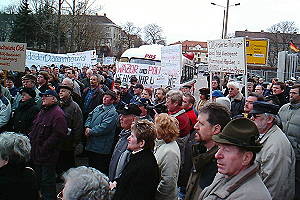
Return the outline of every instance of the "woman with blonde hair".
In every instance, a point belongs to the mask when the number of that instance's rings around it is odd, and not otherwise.
[[[155,119],[155,124],[157,136],[155,143],[154,154],[158,164],[160,172],[160,181],[158,186],[156,195],[155,200],[173,200],[177,199],[177,183],[180,166],[180,151],[177,142],[175,141],[179,135],[179,123],[177,119],[165,113],[160,113],[162,114],[157,115]]]

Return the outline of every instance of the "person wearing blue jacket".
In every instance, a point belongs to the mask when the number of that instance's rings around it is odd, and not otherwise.
[[[97,169],[103,173],[108,174],[108,169],[112,147],[114,139],[115,130],[117,124],[118,114],[113,104],[116,99],[116,93],[112,91],[108,90],[103,97],[103,104],[98,106],[89,114],[87,119],[85,123],[85,135],[87,138],[87,143],[86,148],[88,155],[89,162],[89,166]]]

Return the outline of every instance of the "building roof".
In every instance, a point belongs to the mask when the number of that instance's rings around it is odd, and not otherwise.
[[[92,15],[88,16],[91,17],[91,18],[94,23],[103,24],[112,24],[116,25],[115,23],[108,18],[107,17],[105,13],[102,17],[102,15]]]
[[[182,44],[183,47],[187,46],[190,47],[194,47],[198,45],[199,45],[204,48],[207,48],[207,42],[195,41],[190,41],[187,40],[183,41],[179,41],[172,44]]]

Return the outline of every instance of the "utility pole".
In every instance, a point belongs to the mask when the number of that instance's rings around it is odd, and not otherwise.
[[[227,33],[228,19],[229,4],[230,3],[229,0],[227,0],[226,11],[225,21],[224,34],[224,38],[227,38]]]

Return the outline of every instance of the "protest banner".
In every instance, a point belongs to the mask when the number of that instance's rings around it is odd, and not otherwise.
[[[47,53],[29,50],[27,50],[26,53],[26,66],[30,67],[31,65],[42,66],[49,66],[53,64],[57,66],[61,65],[74,66],[81,68],[85,66],[90,66],[96,64],[96,60],[92,61],[92,57],[95,50],[92,50],[83,52],[79,52],[63,54],[59,54]]]
[[[20,43],[4,42],[0,42],[0,69],[5,70],[10,70],[24,72],[25,70],[25,66],[26,50],[27,44],[25,43]]]
[[[246,72],[246,68],[245,45],[245,38],[240,37],[240,38],[223,39],[219,40],[214,40],[208,41],[208,67],[210,71],[217,72],[223,72],[239,74],[245,74]]]
[[[168,81],[168,79],[167,75],[162,74],[162,67],[153,65],[143,64],[130,63],[122,62],[117,63],[116,76],[115,78],[120,78],[122,82],[126,82],[129,83],[130,81],[130,77],[134,75],[138,78],[138,82],[142,84],[147,87],[151,87],[151,88],[163,85],[167,85]]]
[[[180,85],[181,70],[182,62],[182,45],[181,44],[177,45],[163,46],[161,49],[161,65],[163,69],[162,74],[167,75],[168,79],[168,84],[169,86]]]

